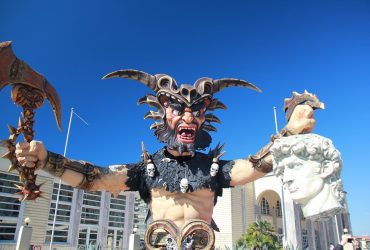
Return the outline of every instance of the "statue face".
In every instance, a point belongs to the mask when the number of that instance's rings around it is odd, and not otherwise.
[[[280,162],[279,166],[280,165],[284,166],[283,182],[286,187],[289,191],[293,200],[300,204],[305,204],[319,193],[320,193],[324,186],[324,179],[320,176],[321,168],[321,162],[315,161],[300,158],[294,155],[291,155]]]
[[[197,134],[201,126],[205,120],[205,116],[204,114],[206,109],[204,108],[197,109],[185,107],[185,108],[180,105],[168,105],[166,108],[166,115],[167,123],[170,128],[175,131],[176,138],[180,142],[186,144],[194,143]]]

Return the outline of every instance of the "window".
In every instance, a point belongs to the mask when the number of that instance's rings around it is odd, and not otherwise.
[[[53,242],[66,243],[68,240],[68,232],[70,220],[72,204],[73,193],[73,189],[70,185],[61,184],[60,189],[59,195],[59,199],[55,224],[54,231]],[[54,216],[56,209],[56,203],[58,191],[59,183],[54,182],[52,198],[49,211],[48,225],[46,233],[45,242],[50,242],[51,239]]]
[[[264,215],[270,215],[270,209],[268,201],[263,197],[260,204],[261,208],[261,214]]]
[[[308,246],[308,243],[307,230],[302,230],[302,244],[305,250]]]
[[[99,223],[100,208],[101,200],[101,192],[99,191],[93,192],[89,192],[85,191],[84,193],[83,200],[81,218],[81,224],[96,225],[100,224]]]
[[[276,217],[282,217],[282,210],[280,201],[278,200],[276,203]]]
[[[107,240],[107,249],[122,249],[123,243],[123,231],[125,218],[126,196],[124,195],[119,195],[116,197],[111,197],[109,213],[108,233]]]
[[[15,184],[19,184],[19,179],[17,175],[9,174],[0,172],[0,241],[15,241],[15,236],[17,225],[18,218],[20,211],[21,203],[18,199],[21,197],[18,195],[13,194],[19,191],[15,186]]]
[[[124,226],[124,220],[125,216],[124,215],[125,211],[126,197],[123,195],[119,195],[118,197],[114,198],[113,197],[111,198],[109,214],[109,222],[108,226],[111,227],[121,228],[121,230]]]
[[[117,195],[119,196],[115,198],[113,196],[110,201],[109,214],[109,222],[108,226],[111,227],[121,228],[121,230],[124,226],[125,218],[126,197],[125,195]]]
[[[148,208],[145,202],[141,199],[137,197],[136,199],[135,197],[135,203],[134,208],[135,206],[134,215],[134,225],[137,229],[137,235],[138,233],[143,240],[145,233],[146,229],[146,225],[145,220],[147,215],[148,209]]]

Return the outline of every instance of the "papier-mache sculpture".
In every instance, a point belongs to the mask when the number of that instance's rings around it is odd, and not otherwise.
[[[301,205],[304,217],[314,220],[323,220],[343,211],[344,193],[342,187],[341,175],[342,163],[340,153],[334,146],[331,140],[316,134],[309,134],[295,135],[276,139],[270,150],[273,157],[274,173],[277,177],[282,179],[284,185],[288,190],[293,200],[297,203]]]
[[[40,184],[36,184],[36,170],[44,171],[59,178],[70,186],[88,191],[108,191],[116,195],[123,191],[138,191],[141,197],[148,205],[153,222],[149,224],[144,238],[147,250],[176,246],[177,248],[214,249],[215,236],[214,231],[220,230],[212,218],[217,199],[222,193],[223,189],[246,184],[262,177],[272,171],[272,161],[269,149],[277,139],[303,133],[310,133],[315,127],[314,110],[323,108],[323,104],[313,95],[305,91],[302,95],[294,92],[292,98],[285,99],[286,126],[255,154],[250,155],[247,159],[243,158],[231,160],[221,159],[224,153],[223,145],[219,144],[210,149],[212,138],[209,132],[218,131],[211,123],[220,123],[220,119],[214,115],[213,111],[227,108],[216,96],[222,90],[229,87],[242,87],[262,92],[257,86],[244,80],[232,78],[213,79],[208,77],[199,78],[192,84],[178,84],[174,78],[166,74],[152,74],[132,69],[117,70],[104,76],[103,79],[116,78],[125,78],[137,81],[150,88],[150,92],[138,100],[138,104],[146,104],[153,108],[143,117],[156,120],[150,127],[159,141],[166,145],[151,154],[141,145],[142,157],[138,162],[113,164],[108,167],[97,166],[90,162],[71,160],[62,155],[47,150],[42,142],[34,140],[34,110],[40,106],[46,97],[51,102],[59,127],[61,119],[61,105],[55,90],[44,77],[30,68],[27,64],[16,57],[11,48],[11,42],[2,42],[0,46],[0,91],[4,86],[14,85],[12,93],[13,101],[24,108],[24,120],[20,119],[17,128],[9,125],[10,137],[3,142],[9,150],[3,157],[11,161],[10,171],[17,170],[24,186],[19,186],[22,200],[34,200],[41,195]],[[258,122],[257,114],[250,114],[250,122]],[[26,139],[24,143],[16,139],[22,133]],[[199,152],[208,148],[208,152]]]

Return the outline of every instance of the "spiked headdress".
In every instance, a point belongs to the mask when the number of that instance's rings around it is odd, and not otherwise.
[[[218,79],[216,80],[206,77],[198,79],[193,85],[183,84],[178,86],[174,78],[164,74],[151,75],[141,71],[130,69],[115,71],[104,76],[103,79],[118,77],[136,80],[144,84],[153,90],[157,95],[148,94],[138,100],[138,104],[147,104],[158,109],[156,111],[150,110],[144,117],[144,119],[150,118],[158,121],[151,125],[150,129],[155,129],[155,134],[165,126],[165,102],[173,102],[178,103],[187,107],[192,107],[198,104],[204,103],[208,111],[212,111],[216,109],[225,109],[227,108],[222,102],[212,96],[226,87],[237,86],[245,87],[261,92],[259,88],[252,84],[246,81],[237,79],[229,78]],[[211,125],[211,122],[215,122],[220,123],[220,120],[214,115],[210,113],[205,115],[206,122],[201,128],[206,131],[217,131],[215,127]]]

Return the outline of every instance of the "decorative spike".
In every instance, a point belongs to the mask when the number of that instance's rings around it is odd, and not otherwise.
[[[23,122],[21,117],[19,117],[18,122],[18,128],[21,128],[23,126]]]
[[[11,158],[11,152],[9,151],[7,152],[3,155],[2,154],[1,158],[10,160]]]
[[[144,103],[147,103],[146,99],[147,101],[147,95],[142,97],[137,101],[138,106],[139,105],[140,105]]]
[[[12,146],[12,144],[10,140],[2,140],[0,143],[7,147],[8,147]]]
[[[225,145],[225,144],[224,142],[221,146],[220,143],[218,143],[216,147],[217,153],[218,154],[221,152]]]
[[[24,187],[20,185],[14,184],[15,186],[16,187],[21,190],[23,190]]]
[[[30,194],[26,194],[19,200],[22,202],[26,200],[27,200],[27,199],[29,195]]]
[[[24,182],[26,178],[25,177],[24,173],[22,172],[20,172],[19,176],[19,180],[20,182]]]
[[[205,120],[208,122],[212,122],[221,123],[221,120],[216,116],[210,113],[211,114],[206,114],[205,116]]]
[[[43,199],[47,200],[49,199],[44,196],[40,194],[39,196],[38,194],[38,197]]]
[[[17,134],[11,134],[9,137],[9,141],[14,143],[17,139],[19,135]]]
[[[217,156],[217,155],[221,153],[222,150],[225,145],[225,144],[224,142],[221,146],[220,143],[220,141],[215,147],[214,149],[211,149],[211,147],[208,154],[212,156],[213,158]]]
[[[10,172],[17,169],[12,163],[10,166],[9,164],[8,172]]]
[[[217,129],[213,126],[210,124],[205,124],[207,125],[203,125],[202,128],[204,130],[208,131],[212,131],[217,132]]]
[[[139,105],[143,104],[147,104],[148,105],[156,108],[161,110],[162,109],[163,109],[162,105],[161,105],[156,97],[157,96],[154,96],[149,94],[139,99],[137,103]]]
[[[151,110],[151,111],[148,112],[144,117],[144,119],[146,119],[150,118],[156,120],[161,120],[162,118],[162,114],[160,112],[156,112]]]
[[[148,153],[145,148],[143,141],[141,143],[142,153],[142,157],[144,162],[147,163],[148,159],[149,161],[149,157]]]
[[[46,181],[42,182],[42,183],[38,185],[38,188],[40,188],[47,182]]]
[[[153,129],[157,129],[159,127],[163,125],[163,123],[158,123],[157,122],[153,123],[150,127],[151,131]]]
[[[212,111],[213,110],[218,109],[222,109],[226,110],[227,108],[227,106],[222,103],[222,102],[217,99],[213,99],[210,105],[207,109]]]
[[[219,158],[227,152],[225,151],[222,152],[215,157],[213,158],[213,162],[218,162]]]
[[[14,127],[10,125],[8,125],[8,129],[11,134],[15,134],[17,131],[18,130]]]

